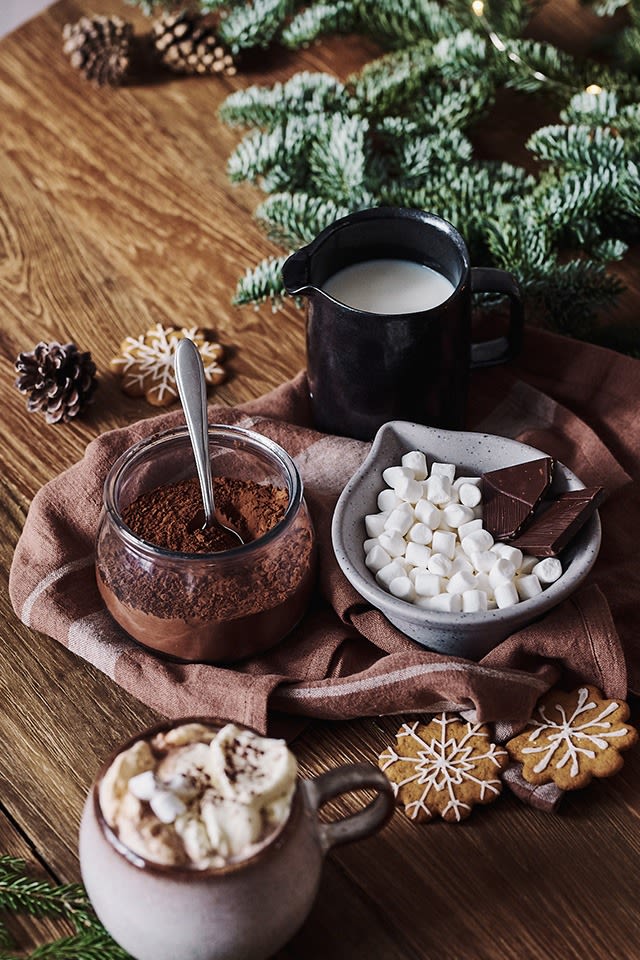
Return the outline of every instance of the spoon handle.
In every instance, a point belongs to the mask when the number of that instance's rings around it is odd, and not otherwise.
[[[197,472],[202,494],[206,525],[212,525],[215,521],[215,510],[209,453],[207,407],[207,391],[202,360],[199,352],[192,340],[185,338],[178,343],[175,351],[174,364],[176,384],[185,415],[186,422],[193,448]]]

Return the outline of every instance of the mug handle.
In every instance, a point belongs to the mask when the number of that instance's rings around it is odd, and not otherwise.
[[[362,763],[345,765],[322,774],[312,780],[303,781],[311,808],[316,814],[324,803],[344,793],[365,788],[372,788],[378,791],[378,796],[362,810],[338,820],[327,823],[318,822],[317,827],[323,854],[336,845],[348,843],[367,837],[377,831],[391,818],[395,806],[392,785],[383,772],[369,763]]]
[[[520,287],[513,275],[503,270],[493,268],[473,267],[471,271],[471,292],[492,292],[506,294],[510,300],[510,317],[508,335],[471,344],[471,368],[487,367],[501,363],[513,358],[521,351],[524,321],[524,308]]]

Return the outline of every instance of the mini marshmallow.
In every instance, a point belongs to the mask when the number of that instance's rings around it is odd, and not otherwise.
[[[443,612],[460,613],[462,610],[462,598],[460,594],[441,593],[437,596],[430,598],[429,609]]]
[[[374,538],[369,538],[364,541],[363,546],[365,554],[369,552],[373,547],[379,543],[378,537],[372,537]]]
[[[386,511],[390,512],[402,502],[393,489],[386,488],[380,492],[377,498],[377,506],[380,511]]]
[[[530,574],[539,561],[539,559],[535,557],[527,555],[524,555],[523,559],[518,569],[518,573],[522,575]]]
[[[482,530],[483,526],[481,519],[473,519],[459,526],[458,533],[461,541],[467,536],[480,530]]]
[[[488,608],[488,600],[486,592],[476,589],[470,589],[462,593],[462,612],[485,612]]]
[[[452,566],[452,561],[442,554],[438,553],[433,553],[427,564],[427,571],[442,577],[448,577]]]
[[[376,538],[385,531],[385,523],[390,515],[390,513],[386,511],[378,514],[370,514],[365,516],[365,527],[368,538]]]
[[[187,808],[184,802],[175,794],[167,790],[157,790],[150,799],[149,803],[153,812],[162,823],[169,824],[174,822],[178,816],[185,812]]]
[[[133,796],[142,801],[150,801],[157,789],[156,780],[155,776],[152,770],[147,770],[130,778],[128,782],[127,789]]]
[[[416,606],[425,609],[430,609],[430,606],[432,597],[426,596],[417,596],[414,602]]]
[[[534,573],[516,577],[514,582],[516,589],[521,600],[531,599],[542,592],[542,587],[539,579]]]
[[[402,536],[407,533],[413,523],[413,517],[411,512],[406,510],[401,507],[397,507],[389,514],[384,523],[384,528],[385,532],[392,531],[398,532]]]
[[[365,564],[372,572],[376,573],[383,567],[391,562],[391,556],[377,543],[367,554],[365,558]]]
[[[555,582],[562,574],[562,566],[560,561],[556,558],[547,557],[539,561],[532,569],[532,573],[536,575],[541,583],[545,585]]]
[[[425,597],[431,597],[439,595],[442,591],[442,581],[441,577],[435,574],[423,571],[420,571],[414,581],[416,594]]]
[[[497,558],[495,554],[490,551],[478,551],[480,552],[470,554],[470,560],[473,566],[478,572],[489,573],[499,558]]]
[[[443,477],[449,480],[449,486],[453,483],[455,476],[456,468],[454,464],[438,462],[433,462],[431,466],[431,477]]]
[[[486,530],[480,529],[466,536],[461,540],[462,548],[467,555],[488,550],[493,545],[494,541],[492,535]]]
[[[389,589],[390,593],[400,599],[411,601],[415,594],[414,587],[408,576],[395,578],[389,585]]]
[[[494,598],[494,590],[489,580],[489,577],[487,573],[480,572],[476,574],[476,588],[486,593],[489,600],[490,599]]]
[[[423,488],[421,483],[414,479],[403,477],[394,485],[394,491],[401,500],[414,504],[422,497]]]
[[[407,562],[419,567],[427,567],[429,561],[432,555],[432,550],[428,546],[416,543],[409,543],[406,547],[405,555]]]
[[[396,531],[387,531],[378,538],[379,545],[388,553],[391,558],[401,557],[405,555],[406,548],[407,544],[403,536]]]
[[[382,475],[383,479],[388,487],[394,487],[403,476],[405,478],[414,479],[413,471],[401,466],[393,466],[383,470]]]
[[[407,575],[407,571],[403,561],[396,559],[378,570],[375,575],[378,583],[388,589],[390,584],[395,579]]]
[[[505,558],[499,558],[489,572],[489,580],[495,591],[499,585],[505,582],[512,582],[516,572],[516,567],[511,561]]]
[[[474,590],[476,586],[476,580],[475,576],[467,571],[460,571],[451,575],[446,588],[448,593],[462,594],[466,591]]]
[[[523,555],[522,551],[505,543],[499,542],[494,544],[491,549],[493,553],[500,557],[510,560],[516,568],[516,570],[520,568],[523,560]]]
[[[412,471],[416,480],[423,480],[427,478],[428,474],[427,461],[424,453],[420,451],[414,450],[403,455],[401,460],[402,466]]]
[[[517,591],[513,581],[508,580],[501,583],[495,587],[495,601],[499,609],[503,609],[512,605],[517,604],[519,599]]]
[[[462,504],[450,503],[444,507],[443,514],[444,519],[449,527],[456,529],[474,519],[473,510]]]
[[[468,484],[476,486],[480,489],[481,483],[481,477],[469,477],[461,476],[454,480],[452,485],[454,490],[458,491],[463,484]]]
[[[426,524],[419,522],[413,525],[409,530],[406,536],[409,541],[425,545],[431,543],[433,532],[431,528]]]
[[[440,523],[442,516],[442,512],[433,504],[426,499],[420,499],[415,506],[415,515],[418,521],[422,522],[433,530],[437,529]]]
[[[456,543],[456,538],[455,533],[438,530],[433,533],[432,544],[433,552],[442,554],[450,560],[453,560]]]
[[[423,483],[423,489],[428,500],[435,505],[443,505],[451,501],[451,485],[448,477],[436,475],[431,477]]]
[[[470,508],[476,507],[480,504],[482,497],[481,491],[479,487],[473,484],[468,483],[464,483],[459,486],[458,493],[460,503]]]
[[[474,572],[474,567],[464,554],[458,555],[457,552],[453,559],[450,574],[451,578],[456,573],[463,571],[473,574]]]

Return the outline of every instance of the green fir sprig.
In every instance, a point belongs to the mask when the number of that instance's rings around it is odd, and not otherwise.
[[[624,70],[589,61],[581,63],[557,48],[517,36],[533,6],[520,0],[484,5],[481,24],[465,2],[409,4],[406,0],[346,0],[341,9],[359,17],[391,50],[342,83],[328,74],[300,73],[272,87],[252,86],[228,97],[219,113],[226,124],[249,128],[228,160],[231,180],[254,182],[268,195],[255,214],[272,238],[290,251],[309,241],[336,218],[366,207],[385,204],[430,209],[456,224],[469,243],[473,263],[505,268],[516,274],[535,313],[544,315],[553,328],[579,336],[593,336],[596,312],[615,303],[623,284],[606,266],[620,259],[639,235],[640,93],[637,77]],[[527,94],[543,92],[554,98],[559,120],[536,131],[527,142],[536,176],[516,165],[478,160],[473,144],[474,128],[486,118],[500,89],[510,87]],[[284,293],[279,268],[285,257],[276,257],[248,270],[237,287],[235,303],[279,301]],[[492,7],[499,11],[500,36],[486,29]],[[305,6],[306,29],[315,6]],[[318,7],[320,19],[329,14]]]
[[[14,952],[17,948],[4,921],[0,918],[0,960],[131,960],[128,954],[117,945],[101,925],[92,908],[82,884],[60,884],[32,877],[24,860],[2,854],[0,858],[0,913],[24,914],[34,917],[60,918],[68,921],[71,925],[73,932],[36,948],[28,954]]]

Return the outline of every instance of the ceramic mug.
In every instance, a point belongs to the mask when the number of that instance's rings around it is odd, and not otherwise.
[[[310,780],[298,779],[289,817],[273,837],[250,858],[221,867],[201,870],[161,865],[142,859],[123,845],[104,820],[99,803],[99,785],[113,758],[103,766],[86,800],[80,828],[79,847],[82,878],[93,907],[108,933],[137,960],[264,960],[285,944],[302,924],[310,910],[318,889],[323,858],[333,846],[365,838],[380,829],[393,814],[394,802],[390,783],[378,768],[366,763],[344,765]],[[321,805],[343,793],[370,788],[379,794],[368,806],[354,814],[333,822],[321,822],[317,815]],[[134,737],[117,752],[172,726],[195,721],[191,718],[168,723]],[[220,725],[220,721],[196,719],[199,723]]]
[[[307,366],[312,410],[316,426],[323,431],[370,440],[381,425],[390,420],[406,420],[449,429],[462,429],[464,425],[470,368],[501,363],[516,355],[520,348],[523,324],[523,309],[520,291],[512,275],[499,269],[470,267],[468,248],[459,232],[444,219],[423,210],[391,207],[382,207],[358,212],[333,222],[309,245],[294,253],[283,265],[282,275],[288,294],[307,297]],[[387,260],[425,265],[446,280],[451,293],[439,304],[402,313],[358,309],[335,298],[323,286],[340,271],[353,265]],[[471,343],[472,293],[489,292],[506,295],[511,303],[508,335],[493,340]]]

